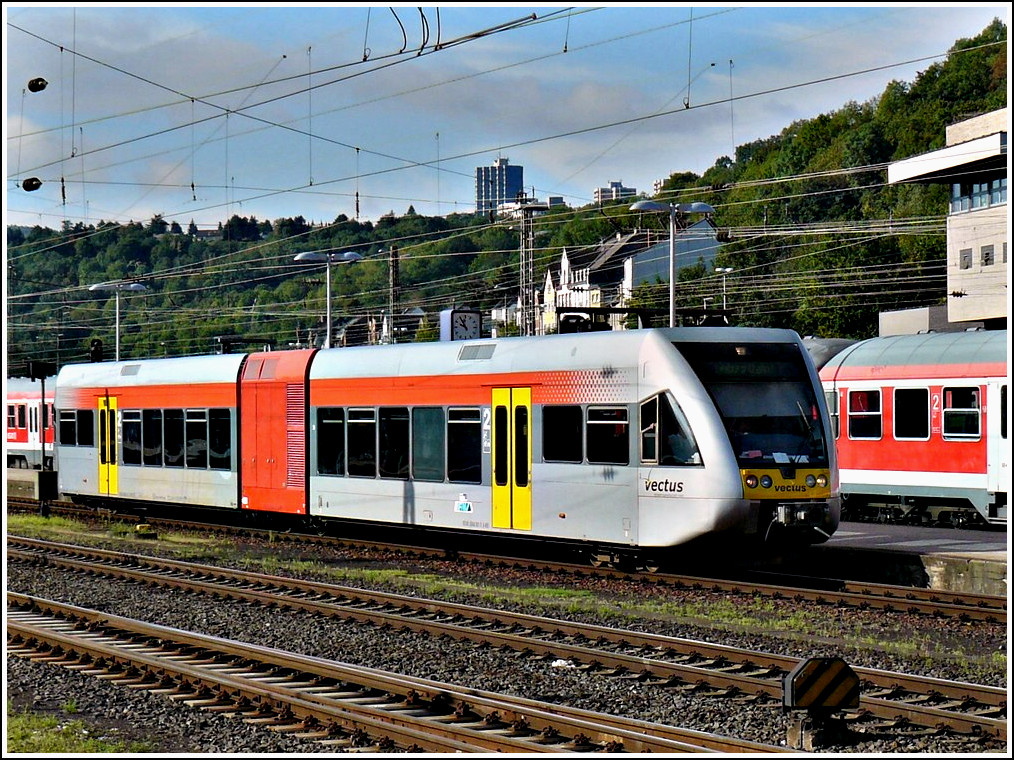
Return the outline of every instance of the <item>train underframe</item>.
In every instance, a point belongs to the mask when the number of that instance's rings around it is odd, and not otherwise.
[[[852,522],[872,522],[890,524],[976,529],[1005,528],[1007,523],[1006,517],[1000,518],[999,514],[1006,515],[1007,493],[993,493],[990,503],[981,511],[968,499],[922,497],[918,496],[842,493],[842,507],[841,520]]]

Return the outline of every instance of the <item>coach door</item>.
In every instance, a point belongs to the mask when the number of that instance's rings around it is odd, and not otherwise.
[[[99,437],[99,476],[98,493],[104,495],[116,495],[118,491],[117,458],[118,439],[117,432],[117,398],[105,396],[98,399]]]
[[[498,388],[492,390],[492,523],[494,528],[510,528],[520,530],[532,530],[532,515],[531,465],[532,461],[531,388]]]

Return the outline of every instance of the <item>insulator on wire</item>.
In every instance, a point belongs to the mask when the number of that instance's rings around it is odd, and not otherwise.
[[[39,92],[45,89],[48,84],[47,80],[41,77],[30,79],[27,86],[29,91],[33,92]]]
[[[34,191],[39,189],[42,185],[42,181],[35,177],[31,177],[26,179],[22,183],[22,188],[27,191]]]

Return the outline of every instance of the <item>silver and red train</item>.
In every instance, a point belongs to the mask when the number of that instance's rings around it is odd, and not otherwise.
[[[879,337],[847,344],[810,339],[805,341],[815,359],[830,409],[839,459],[843,518],[956,525],[1007,525],[1010,467],[1007,330],[979,330]]]
[[[41,469],[44,461],[48,469],[52,469],[53,464],[54,422],[55,418],[53,404],[55,385],[55,377],[49,377],[42,383],[24,378],[8,378],[6,388],[6,442],[5,447],[7,467],[19,469]],[[42,385],[45,384],[46,404],[42,399]]]
[[[316,350],[301,350],[64,365],[56,381],[58,491],[78,501],[116,500],[131,505],[168,503],[306,520],[408,526],[455,534],[462,542],[480,534],[565,542],[606,563],[657,553],[712,536],[735,537],[752,544],[803,545],[825,541],[837,528],[839,517],[837,468],[829,417],[814,364],[797,333],[785,330],[718,327],[644,330]]]

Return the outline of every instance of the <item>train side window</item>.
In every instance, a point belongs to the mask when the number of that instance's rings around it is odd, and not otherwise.
[[[143,465],[161,467],[163,463],[163,444],[162,409],[147,409],[142,411],[141,433],[142,439]]]
[[[348,472],[349,476],[368,477],[376,477],[377,472],[376,451],[376,409],[348,409],[348,439],[347,443],[348,459]]]
[[[825,400],[829,413],[832,433],[833,437],[837,439],[840,433],[840,419],[838,401],[838,396],[837,391],[824,391]]]
[[[472,483],[481,483],[482,477],[481,460],[482,452],[481,433],[481,416],[479,408],[450,408],[448,412],[447,437],[447,473],[449,482]]]
[[[378,456],[380,478],[407,479],[409,475],[409,416],[407,407],[384,407],[379,409],[379,441]]]
[[[925,388],[896,388],[894,392],[894,438],[898,440],[929,440],[930,423],[929,390]]]
[[[345,418],[344,409],[322,407],[317,409],[317,473],[323,475],[332,475],[345,476]]]
[[[184,467],[185,436],[184,413],[182,409],[165,409],[164,413],[163,444],[164,466],[169,467]]]
[[[11,404],[7,404],[7,429],[14,429],[16,426],[16,420],[15,405]]]
[[[17,427],[20,429],[24,429],[27,427],[26,412],[26,406],[19,404],[17,407]]]
[[[185,413],[186,459],[187,468],[208,469],[208,413],[206,409],[187,409]]]
[[[583,413],[580,405],[565,405],[555,406],[547,405],[542,407],[543,453],[543,461],[554,462],[580,463],[583,461],[582,440]]]
[[[84,446],[95,447],[95,436],[94,411],[89,409],[77,411],[77,422],[76,429],[78,446]]]
[[[444,412],[441,407],[417,407],[412,410],[412,477],[417,480],[441,482],[444,480],[445,462],[445,425]]]
[[[880,390],[860,390],[858,391],[849,391],[848,420],[848,434],[850,439],[880,439],[882,435],[881,394]]]
[[[231,411],[226,408],[208,409],[208,433],[209,467],[214,470],[232,470],[231,433]]]
[[[624,465],[629,464],[629,434],[628,413],[626,407],[589,407],[587,413],[586,446],[588,462],[598,464],[615,464]]]
[[[978,438],[980,434],[980,414],[979,389],[975,387],[944,387],[943,392],[943,438],[948,439],[957,439]]]
[[[58,414],[58,440],[60,445],[65,446],[73,446],[77,444],[77,414],[75,410],[60,410]],[[9,406],[9,412],[13,414],[13,406]],[[8,424],[10,427],[10,417]]]
[[[1000,423],[1001,431],[1001,437],[1006,440],[1008,436],[1008,421],[1007,417],[1008,413],[1008,386],[1004,384],[1001,388],[1001,419]]]
[[[137,410],[122,410],[121,415],[121,421],[122,425],[121,438],[123,448],[122,459],[122,465],[142,465],[142,435],[141,412]]]

